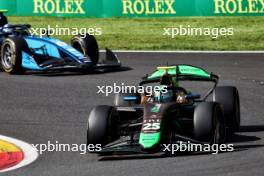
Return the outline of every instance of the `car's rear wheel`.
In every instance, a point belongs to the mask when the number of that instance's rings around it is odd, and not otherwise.
[[[103,106],[96,106],[91,112],[88,118],[87,127],[87,144],[98,144],[105,145],[118,137],[117,132],[117,127],[116,129],[118,117],[114,108],[115,107],[110,106],[106,106],[102,105]]]
[[[240,104],[239,95],[238,91],[236,87],[226,86],[222,87],[217,87],[214,92],[213,94],[213,98],[214,102],[218,102],[219,103],[223,106],[224,114],[224,115],[226,119],[226,123],[227,127],[233,131],[238,131],[240,127]]]
[[[93,64],[97,64],[99,59],[99,49],[98,44],[94,36],[87,34],[85,35],[78,35],[74,37],[71,39],[71,43],[72,47],[76,49],[82,53],[86,56],[90,58],[93,63]]]
[[[226,132],[225,121],[222,109],[221,108],[219,103],[211,102],[202,102],[195,108],[194,117],[194,135],[196,139],[201,141],[210,143],[211,144],[216,144],[223,143],[225,142]]]
[[[22,51],[26,51],[29,50],[26,42],[23,38],[15,37],[13,38],[8,38],[4,40],[2,45],[1,48],[1,68],[6,72],[12,74],[21,74],[25,71],[24,70],[22,66]]]

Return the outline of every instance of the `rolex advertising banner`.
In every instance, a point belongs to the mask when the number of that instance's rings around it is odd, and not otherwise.
[[[122,17],[120,16],[129,17],[154,17],[177,16],[250,16],[262,16],[264,13],[264,0],[7,0],[0,0],[0,9],[8,9],[10,15],[31,16],[47,16],[70,17]]]

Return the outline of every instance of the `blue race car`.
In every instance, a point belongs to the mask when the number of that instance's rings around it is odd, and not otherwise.
[[[30,25],[26,24],[22,25],[16,25],[8,24],[7,19],[1,10],[0,12],[0,43],[1,49],[0,68],[6,72],[12,74],[21,74],[28,70],[35,71],[73,71],[71,70],[83,72],[101,69],[115,69],[121,67],[121,64],[116,55],[110,50],[106,48],[106,58],[102,60],[99,60],[99,51],[97,42],[94,36],[88,35],[80,35],[76,36],[71,39],[71,45],[57,39],[47,36],[41,37],[32,35],[30,32]]]

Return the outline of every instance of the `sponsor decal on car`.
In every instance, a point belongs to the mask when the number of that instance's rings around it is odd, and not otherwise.
[[[161,105],[162,104],[156,104],[151,110],[151,112],[156,113],[158,113],[160,109]]]

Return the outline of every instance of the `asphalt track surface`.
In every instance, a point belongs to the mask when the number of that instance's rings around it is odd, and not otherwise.
[[[89,112],[94,105],[105,104],[111,104],[114,96],[97,95],[97,85],[113,85],[113,82],[121,83],[123,82],[129,85],[137,84],[142,76],[152,71],[156,65],[177,64],[182,63],[200,66],[221,76],[219,85],[234,85],[239,89],[241,101],[242,128],[240,132],[230,138],[230,142],[235,144],[237,151],[214,155],[210,154],[186,155],[174,157],[125,159],[110,161],[98,161],[98,156],[89,154],[81,155],[77,152],[49,152],[41,155],[37,161],[28,166],[2,175],[45,176],[64,176],[113,175],[117,176],[132,175],[197,175],[263,175],[264,167],[264,90],[264,54],[182,54],[120,53],[119,56],[124,66],[132,67],[129,71],[82,75],[76,74],[49,74],[45,75],[33,74],[18,76],[11,76],[1,71],[0,76],[0,134],[10,136],[35,144],[46,144],[47,141],[74,144],[82,144],[86,142],[86,123]]]

